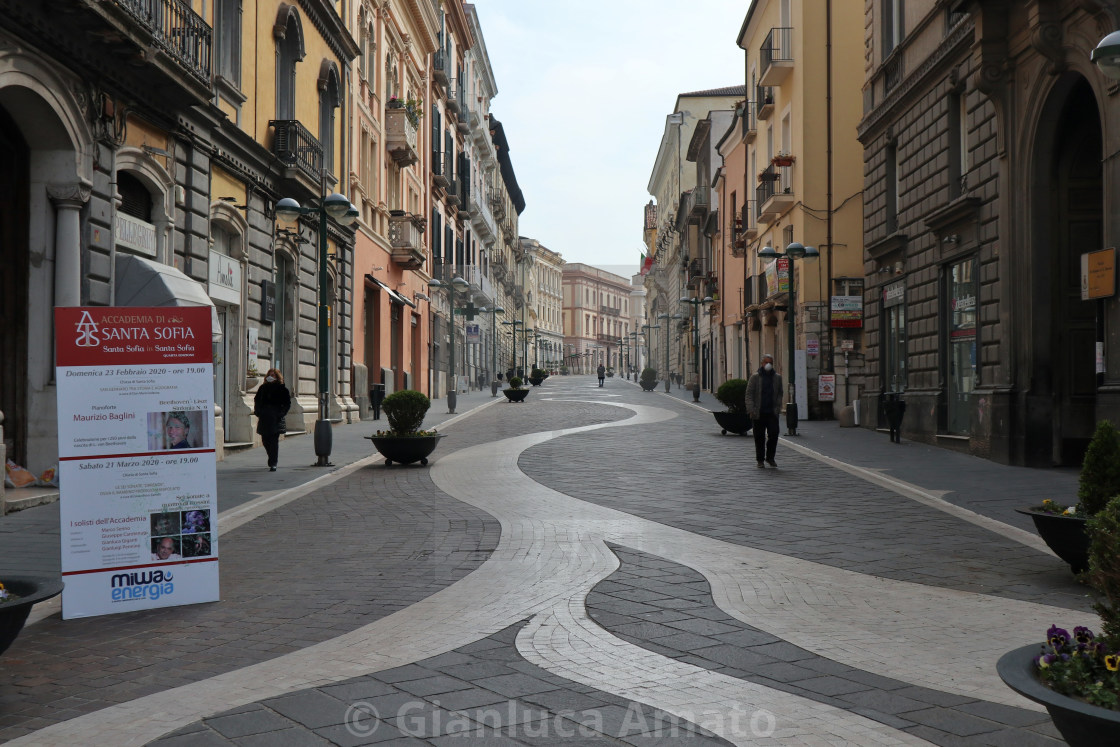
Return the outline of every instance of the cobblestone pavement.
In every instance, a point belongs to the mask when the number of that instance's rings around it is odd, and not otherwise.
[[[1012,509],[1038,495],[1073,495],[1077,476],[1063,471],[1017,470],[831,423],[802,423],[802,434],[779,447],[779,470],[755,468],[751,439],[721,436],[710,415],[678,394],[644,393],[633,383],[612,379],[600,390],[591,377],[553,377],[517,406],[480,392],[460,396],[458,417],[436,400],[427,420],[447,434],[428,467],[386,467],[368,454],[371,423],[335,428],[334,470],[311,469],[310,438],[285,439],[279,473],[262,470],[255,452],[234,455],[219,466],[223,602],[64,622],[53,613],[27,628],[0,662],[0,739],[20,744],[447,744],[756,744],[1060,744],[1044,712],[1004,687],[993,672],[999,653],[1040,638],[1049,623],[1095,623],[1085,593],[1062,563],[1039,547]],[[45,506],[0,518],[0,571],[46,569],[57,550],[57,508]]]

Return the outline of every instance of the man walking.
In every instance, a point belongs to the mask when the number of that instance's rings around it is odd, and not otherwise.
[[[762,364],[756,373],[752,374],[748,381],[745,399],[749,415],[752,419],[756,450],[757,466],[763,469],[767,463],[772,467],[777,467],[775,458],[779,429],[778,414],[780,410],[782,398],[782,377],[775,372],[773,365],[773,356],[767,354],[762,357]]]
[[[600,364],[597,369],[597,373],[599,385],[600,389],[604,386],[605,378],[605,368],[603,364]]]

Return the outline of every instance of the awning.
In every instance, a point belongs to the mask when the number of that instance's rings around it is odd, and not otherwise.
[[[115,279],[115,302],[117,306],[139,307],[208,306],[212,309],[212,342],[220,342],[222,334],[215,306],[203,286],[173,267],[134,255],[118,253],[116,258]]]
[[[370,274],[366,274],[365,277],[367,281],[374,283],[386,291],[390,298],[397,303],[404,304],[416,308],[416,303],[405,296],[392,289],[382,281]]]

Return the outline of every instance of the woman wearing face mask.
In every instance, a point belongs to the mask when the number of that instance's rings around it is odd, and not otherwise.
[[[266,452],[270,471],[275,471],[278,461],[278,445],[282,422],[291,406],[291,396],[284,384],[282,375],[276,368],[270,368],[266,374],[265,381],[257,390],[254,401],[254,413],[258,419],[256,432],[261,435]]]
[[[745,399],[748,411],[753,421],[753,429],[755,440],[757,466],[763,469],[767,463],[772,467],[777,467],[775,459],[779,428],[778,413],[780,412],[782,397],[782,378],[774,371],[772,355],[767,354],[762,356],[762,364],[756,373],[752,374],[748,381]]]

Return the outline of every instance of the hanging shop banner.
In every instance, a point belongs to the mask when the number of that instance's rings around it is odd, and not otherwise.
[[[1081,300],[1087,300],[1113,297],[1116,291],[1116,248],[1110,248],[1102,250],[1081,254]]]
[[[861,328],[863,324],[863,301],[862,296],[831,296],[831,327],[836,328]]]
[[[479,344],[481,340],[480,325],[475,323],[468,323],[464,326],[466,327],[466,340],[468,344]]]
[[[767,289],[767,298],[772,297],[780,293],[789,293],[789,266],[790,260],[785,257],[779,257],[765,267],[765,277]]]
[[[836,387],[836,376],[833,374],[820,374],[818,377],[818,400],[822,402],[828,402],[835,401]]]
[[[58,422],[63,619],[67,619],[219,600],[211,306],[193,307],[76,307],[55,309],[56,367]]]

